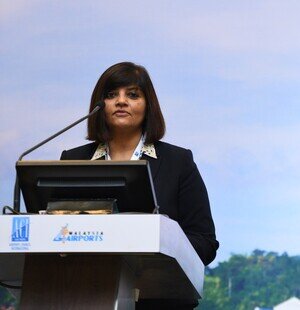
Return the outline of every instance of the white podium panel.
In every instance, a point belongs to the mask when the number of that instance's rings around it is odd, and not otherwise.
[[[162,254],[175,259],[200,296],[202,295],[204,266],[177,222],[161,215],[143,214],[116,214],[112,215],[21,215],[17,216],[11,215],[0,215],[0,265],[6,267],[13,256],[18,257],[25,253],[81,253],[98,254],[139,255],[144,254],[149,255]],[[0,280],[9,280],[8,271],[1,267],[0,274]]]
[[[81,252],[127,252],[159,252],[160,246],[160,238],[159,229],[161,221],[167,222],[162,216],[150,215],[48,215],[8,216],[0,216],[0,253],[42,253],[61,252],[66,253],[71,252],[76,253]]]

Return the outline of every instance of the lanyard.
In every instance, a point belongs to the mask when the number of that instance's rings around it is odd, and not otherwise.
[[[132,155],[130,159],[131,160],[139,160],[142,155],[143,151],[143,149],[142,151],[144,145],[145,137],[146,136],[142,135],[139,142]],[[111,160],[111,158],[109,154],[109,149],[107,145],[107,152],[105,156],[105,160]]]

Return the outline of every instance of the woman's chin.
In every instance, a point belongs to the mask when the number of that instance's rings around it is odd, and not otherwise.
[[[125,132],[123,131],[132,132],[142,132],[142,127],[140,126],[133,126],[132,124],[124,122],[118,122],[117,124],[113,124],[115,125],[109,127],[112,132]]]

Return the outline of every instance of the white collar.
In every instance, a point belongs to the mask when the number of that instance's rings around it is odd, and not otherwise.
[[[157,156],[154,144],[144,144],[145,138],[143,134],[131,158],[131,160],[136,160],[140,159],[143,154],[144,154],[152,158],[157,159]],[[110,160],[109,151],[108,145],[105,143],[100,143],[97,148],[91,160],[96,160],[105,157],[105,160]]]

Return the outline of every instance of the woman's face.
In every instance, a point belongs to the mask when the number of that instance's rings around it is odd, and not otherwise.
[[[133,85],[134,86],[121,87],[117,89],[113,90],[109,92],[104,100],[105,104],[105,114],[106,122],[109,128],[113,132],[119,130],[142,131],[142,125],[145,117],[146,107],[146,102],[144,94],[138,87]]]

